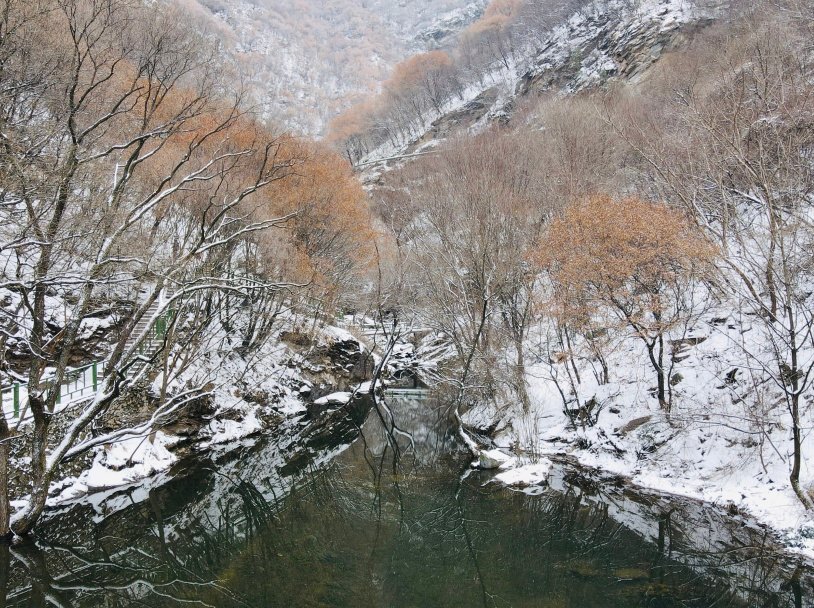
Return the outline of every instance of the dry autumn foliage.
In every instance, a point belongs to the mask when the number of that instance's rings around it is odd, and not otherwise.
[[[373,232],[371,228],[367,197],[348,164],[341,156],[319,145],[302,143],[305,161],[300,164],[292,175],[276,184],[270,197],[273,214],[297,213],[288,224],[293,244],[308,263],[311,275],[310,279],[332,293],[338,293],[356,278],[356,271],[365,268],[372,257]]]
[[[497,61],[508,70],[514,50],[510,28],[524,4],[523,0],[493,0],[486,9],[483,16],[461,33],[457,49],[429,51],[412,56],[397,64],[383,86],[381,93],[372,100],[365,100],[356,104],[331,121],[327,140],[343,149],[352,163],[358,161],[373,148],[387,141],[397,148],[421,133],[417,128],[433,110],[439,116],[444,104],[464,90],[466,79],[477,73],[476,79],[482,80],[484,71]]]
[[[658,400],[667,411],[670,407],[664,346],[666,334],[696,314],[697,302],[693,299],[694,286],[706,277],[716,254],[716,249],[693,226],[683,214],[663,204],[650,202],[638,198],[614,199],[606,195],[595,195],[571,204],[560,217],[552,221],[543,240],[546,248],[538,254],[537,261],[547,270],[552,282],[555,306],[562,322],[588,327],[592,319],[609,311],[644,342],[658,379]]]
[[[300,140],[274,132],[247,106],[245,90],[235,85],[217,59],[217,46],[170,11],[128,0],[10,0],[0,16],[0,67],[5,85],[0,92],[3,133],[0,198],[6,242],[17,248],[3,274],[13,279],[24,321],[16,338],[31,356],[27,365],[28,409],[33,420],[30,444],[30,493],[12,531],[19,536],[30,533],[44,510],[51,485],[64,461],[102,444],[97,436],[85,439],[89,424],[118,404],[121,394],[162,365],[162,396],[152,422],[187,403],[165,396],[169,373],[176,375],[208,346],[198,339],[218,322],[224,332],[239,335],[244,350],[265,340],[282,305],[295,306],[303,283],[312,287],[304,297],[332,303],[360,265],[368,222],[364,194],[343,159]],[[133,311],[115,334],[96,396],[73,412],[67,425],[51,425],[60,390],[80,351],[81,327],[102,298],[131,298]],[[138,325],[169,311],[171,306],[195,309],[195,322],[184,321],[184,363],[170,369],[171,344],[161,345],[163,364],[145,358],[139,350],[149,334]],[[11,535],[8,469],[10,421],[0,416],[0,536]],[[55,337],[47,302],[52,293],[67,294],[62,326]],[[232,317],[237,296],[241,301],[241,328]],[[208,392],[207,383],[199,383],[193,392]]]

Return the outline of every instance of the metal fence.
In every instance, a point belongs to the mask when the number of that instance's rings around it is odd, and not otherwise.
[[[104,372],[104,362],[94,362],[85,366],[68,370],[59,388],[57,399],[56,411],[63,409],[69,404],[94,396],[98,390],[100,378]],[[7,420],[27,420],[28,392],[28,386],[24,383],[16,383],[10,386],[0,388],[0,404],[3,414]],[[46,378],[43,382],[44,390],[51,390],[53,380]]]
[[[97,361],[85,366],[68,370],[59,388],[55,411],[60,411],[70,404],[94,396],[99,388],[99,382],[105,370],[104,363]],[[28,386],[24,383],[16,383],[10,386],[0,388],[0,409],[7,420],[27,420],[28,392]],[[175,310],[171,309],[156,318],[151,331],[139,345],[137,352],[141,355],[151,355],[162,346],[169,327],[175,315]],[[53,380],[46,378],[42,382],[45,391],[51,390]]]

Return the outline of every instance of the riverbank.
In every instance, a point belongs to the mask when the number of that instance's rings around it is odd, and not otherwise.
[[[327,326],[308,335],[289,330],[280,331],[248,356],[233,351],[212,353],[167,390],[169,397],[184,390],[184,382],[197,385],[207,383],[207,390],[158,423],[153,419],[158,395],[162,389],[159,377],[150,383],[134,387],[94,429],[94,435],[111,438],[63,466],[61,475],[52,485],[47,503],[49,510],[60,509],[86,500],[97,506],[124,489],[161,485],[174,467],[181,466],[184,461],[212,454],[224,454],[244,447],[251,438],[263,435],[275,435],[283,447],[295,446],[317,430],[322,418],[349,407],[347,401],[330,403],[322,397],[338,391],[353,391],[368,379],[373,365],[373,357],[359,340],[339,327]],[[22,457],[12,457],[13,508],[20,509],[25,506],[27,477],[30,461]],[[24,426],[12,445],[24,451],[27,430]],[[68,409],[54,423],[68,425],[72,409]]]
[[[527,379],[532,408],[526,413],[515,403],[501,409],[490,406],[475,407],[464,418],[473,429],[494,429],[495,443],[530,461],[552,456],[567,456],[582,465],[622,477],[638,487],[699,500],[735,514],[748,514],[774,533],[789,551],[814,559],[814,516],[804,508],[788,480],[792,462],[791,419],[779,391],[744,364],[744,348],[753,353],[764,347],[748,316],[728,315],[719,310],[710,312],[680,338],[668,343],[674,367],[671,378],[673,401],[669,415],[654,397],[655,383],[652,366],[640,344],[632,338],[616,342],[606,355],[611,380],[601,385],[596,379],[596,362],[586,356],[554,361],[541,358],[528,367]],[[804,492],[811,493],[814,482],[808,460],[808,431],[814,427],[814,408],[805,407],[800,422],[805,431],[800,481]],[[575,365],[581,378],[576,396],[568,386],[566,365]],[[564,405],[562,388],[568,397],[568,411]]]
[[[487,471],[471,471],[458,437],[439,422],[446,407],[424,392],[391,396],[388,406],[403,434],[392,438],[372,410],[360,429],[349,422],[347,439],[324,445],[325,437],[312,436],[310,457],[281,468],[279,438],[261,435],[242,448],[218,458],[203,456],[161,486],[142,486],[109,499],[115,510],[101,514],[85,501],[43,522],[39,546],[13,546],[6,606],[36,605],[37,593],[46,593],[78,608],[102,605],[111,600],[171,608],[196,602],[220,607],[313,605],[342,608],[360,605],[398,607],[441,605],[451,608],[496,605],[580,608],[629,608],[646,605],[739,608],[767,605],[794,605],[795,594],[812,598],[812,571],[780,555],[759,526],[736,521],[724,511],[690,501],[638,492],[616,480],[557,462],[540,494],[529,496],[499,487]]]

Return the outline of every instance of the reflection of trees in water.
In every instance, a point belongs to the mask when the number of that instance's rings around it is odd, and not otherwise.
[[[811,574],[781,552],[775,539],[767,530],[745,521],[741,522],[711,505],[687,499],[642,494],[625,487],[597,484],[579,474],[566,473],[557,493],[548,493],[543,499],[527,498],[523,512],[536,510],[538,519],[551,520],[551,530],[558,534],[551,545],[562,547],[575,542],[570,559],[598,558],[607,564],[605,570],[596,573],[609,579],[647,576],[648,594],[676,602],[681,598],[702,597],[694,603],[683,600],[675,605],[719,606],[813,606]],[[630,556],[627,561],[637,563],[636,572],[617,561],[624,555]],[[608,546],[615,546],[615,552],[608,552]]]
[[[147,498],[89,528],[90,512],[55,520],[42,537],[52,540],[0,550],[0,601],[0,606],[170,606],[265,607],[299,605],[376,606],[603,606],[734,606],[801,607],[811,601],[811,582],[805,570],[791,567],[774,553],[766,532],[748,527],[722,532],[731,522],[719,521],[695,502],[651,501],[623,490],[608,490],[575,477],[538,496],[506,492],[477,472],[451,473],[462,462],[440,460],[434,450],[445,441],[445,430],[429,423],[410,441],[398,433],[383,438],[377,426],[366,426],[361,439],[324,471],[302,464],[288,496],[276,495],[275,485],[257,474],[264,454],[245,455],[232,465],[197,469],[188,477],[152,491]],[[700,529],[714,530],[715,537],[704,543]],[[421,404],[412,404],[406,415],[419,417]]]
[[[150,499],[128,513],[127,525],[106,524],[82,546],[43,541],[11,547],[10,584],[5,595],[8,606],[157,606],[198,605],[205,606],[246,605],[220,581],[220,569],[258,528],[258,522],[267,521],[271,507],[264,501],[260,503],[250,484],[239,483],[234,490],[246,500],[239,517],[233,517],[227,510],[217,524],[210,528],[202,521],[198,526],[181,530],[169,541],[165,533],[163,508],[158,493],[152,493]],[[141,522],[141,526],[129,525],[134,521]]]
[[[236,554],[248,548],[279,560],[272,546],[266,533],[281,521],[280,511],[285,508],[280,496],[301,481],[313,493],[319,492],[321,475],[314,477],[313,462],[338,447],[341,441],[353,441],[364,407],[355,405],[346,411],[311,421],[303,430],[300,441],[292,447],[289,440],[282,451],[280,444],[270,440],[266,446],[216,464],[195,466],[190,474],[149,492],[146,500],[138,488],[114,497],[120,510],[99,521],[90,505],[80,505],[68,513],[43,523],[40,542],[11,548],[0,563],[0,606],[78,605],[89,606],[171,606],[184,605],[239,606],[250,605],[228,587],[228,570]],[[289,479],[282,478],[275,471],[285,468],[282,452],[295,464],[287,472]],[[326,424],[336,426],[333,437],[323,429]],[[129,497],[131,503],[122,509],[120,504]],[[297,495],[284,503],[296,504]]]

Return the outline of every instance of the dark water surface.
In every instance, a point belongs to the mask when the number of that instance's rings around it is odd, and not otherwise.
[[[739,606],[794,607],[814,605],[811,570],[777,552],[769,536],[756,526],[695,502],[648,496],[565,467],[556,468],[549,487],[532,496],[498,487],[486,473],[469,472],[466,459],[439,421],[442,407],[420,395],[389,396],[388,402],[401,433],[384,433],[383,420],[390,426],[387,412],[358,407],[329,433],[313,432],[296,445],[266,438],[221,458],[191,463],[161,486],[134,488],[52,516],[42,528],[37,542],[0,550],[0,606],[306,607],[610,607]]]

